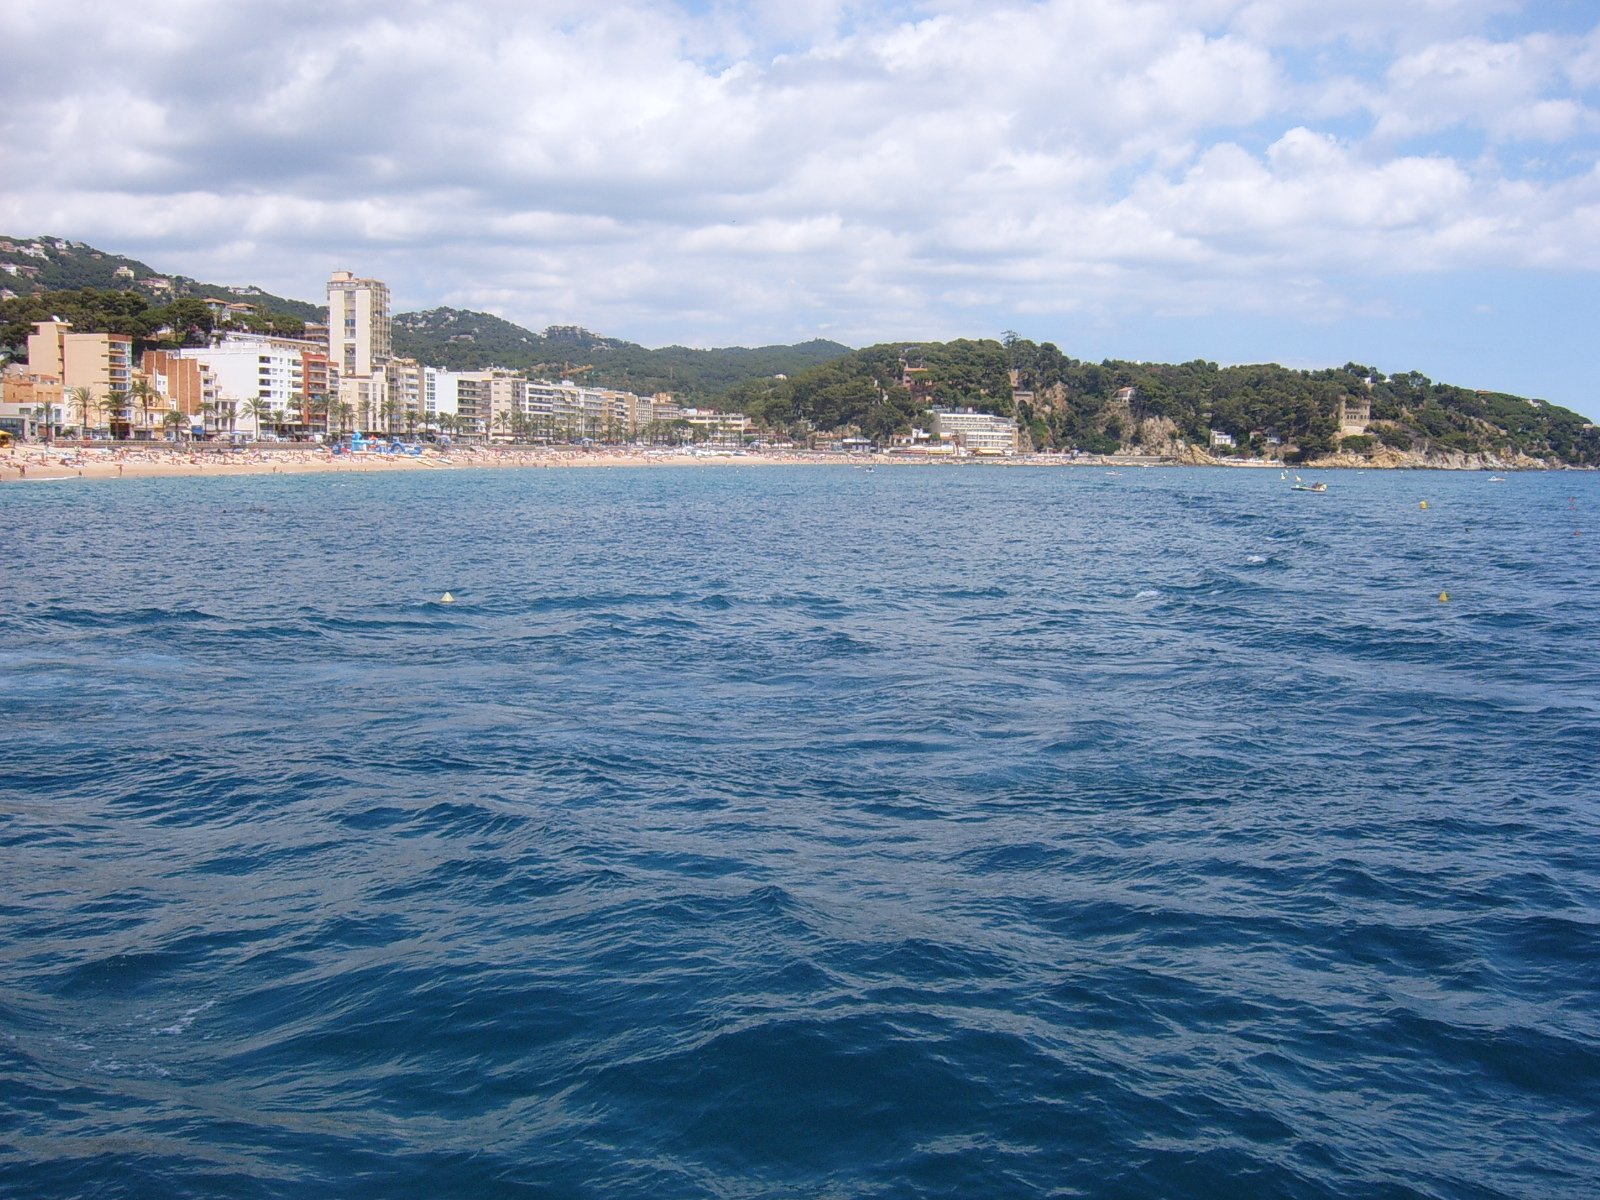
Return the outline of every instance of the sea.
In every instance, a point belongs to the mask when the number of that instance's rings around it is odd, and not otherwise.
[[[693,469],[500,470],[3,484],[0,497],[0,1196],[97,1198],[764,1197],[1595,1197],[1600,1173],[1600,474],[1329,471],[1325,494],[1296,492],[1278,470],[737,465]]]

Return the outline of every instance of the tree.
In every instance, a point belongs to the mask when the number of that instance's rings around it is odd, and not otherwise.
[[[306,402],[305,411],[308,427],[313,429],[320,424],[323,435],[331,435],[330,419],[333,406],[328,397],[321,394],[312,394]]]
[[[79,416],[79,431],[80,437],[88,439],[91,429],[90,414],[98,405],[92,389],[86,386],[77,386],[70,389],[68,395],[70,405],[77,408]]]
[[[130,398],[127,392],[118,390],[110,392],[99,402],[99,406],[106,416],[112,438],[116,440],[126,439],[129,435],[128,413]]]
[[[181,346],[206,346],[215,327],[215,318],[204,301],[187,296],[172,302],[161,313],[177,344]]]
[[[148,435],[153,436],[153,426],[149,416],[161,394],[151,384],[147,378],[141,376],[135,378],[131,386],[131,399],[140,408],[142,415],[142,427]]]
[[[42,426],[44,432],[43,436],[46,441],[51,440],[54,423],[54,415],[53,406],[46,402],[42,402],[35,406],[31,413],[37,426]]]
[[[256,439],[260,438],[264,423],[271,423],[275,417],[275,411],[270,402],[264,397],[258,397],[245,401],[243,407],[245,412],[254,420],[256,427]]]
[[[162,422],[168,433],[170,439],[176,441],[186,436],[189,425],[188,418],[178,410],[172,410],[163,414]]]

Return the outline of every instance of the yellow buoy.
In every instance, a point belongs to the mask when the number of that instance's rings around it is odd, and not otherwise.
[[[454,598],[452,594],[447,591],[440,598],[440,603],[447,604],[454,603]]]
[[[1419,508],[1426,511],[1429,507],[1428,501],[1424,500],[1419,503]]]
[[[1441,603],[1448,603],[1449,599],[1449,595],[1448,592],[1441,592],[1438,598]]]

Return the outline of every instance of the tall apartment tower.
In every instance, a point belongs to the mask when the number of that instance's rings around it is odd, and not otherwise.
[[[328,351],[330,382],[338,403],[347,405],[362,429],[373,430],[384,411],[390,394],[386,372],[392,353],[388,287],[378,280],[356,278],[351,271],[335,271],[328,281]]]
[[[335,271],[328,282],[327,295],[329,312],[328,333],[330,365],[344,377],[369,377],[380,374],[392,355],[389,293],[385,284],[377,280],[356,278],[351,271]]]

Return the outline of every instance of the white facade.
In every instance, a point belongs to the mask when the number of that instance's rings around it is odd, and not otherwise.
[[[970,408],[954,410],[936,408],[931,410],[933,430],[941,439],[952,441],[974,454],[992,454],[1015,455],[1018,443],[1018,426],[1013,418],[979,412]]]
[[[430,421],[441,416],[455,416],[459,414],[459,400],[458,381],[461,373],[430,367],[425,369],[424,411]]]
[[[316,343],[267,335],[229,334],[216,344],[202,348],[186,348],[176,352],[179,357],[198,360],[214,381],[215,403],[233,407],[238,430],[259,432],[259,421],[251,414],[251,402],[263,402],[287,420],[298,420],[305,400],[304,353],[321,353],[322,347]]]

